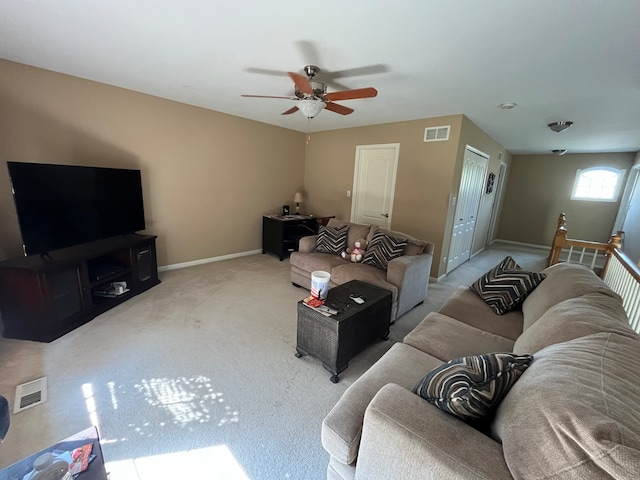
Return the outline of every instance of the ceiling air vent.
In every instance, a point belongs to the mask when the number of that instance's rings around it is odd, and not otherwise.
[[[424,142],[445,141],[449,139],[450,126],[439,126],[437,127],[429,127],[425,129]]]
[[[14,405],[14,413],[17,413],[21,411],[44,402],[47,400],[47,377],[43,377],[20,385],[16,386],[16,393]]]

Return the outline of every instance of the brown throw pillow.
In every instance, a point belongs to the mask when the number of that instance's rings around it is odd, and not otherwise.
[[[381,232],[376,232],[369,244],[361,263],[371,265],[383,270],[386,270],[390,260],[400,257],[408,242],[406,239],[399,239],[385,234]]]
[[[544,274],[522,270],[511,256],[507,256],[495,267],[476,280],[469,288],[477,294],[494,310],[496,314],[501,315],[517,307],[545,278]]]
[[[320,226],[319,228],[315,251],[319,253],[326,253],[340,255],[346,248],[348,229],[348,225],[338,227]]]
[[[481,419],[493,411],[533,360],[532,355],[516,355],[508,353],[492,353],[474,356],[463,357],[451,360],[428,373],[418,384],[414,389],[415,393],[442,410],[466,421],[473,421]]]

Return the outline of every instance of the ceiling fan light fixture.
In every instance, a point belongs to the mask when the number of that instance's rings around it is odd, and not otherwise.
[[[318,115],[325,107],[325,102],[320,99],[316,98],[306,98],[298,101],[297,106],[301,113],[306,117],[310,119]]]
[[[548,127],[553,131],[559,133],[565,130],[573,125],[573,122],[569,121],[560,121],[556,122],[548,123]]]

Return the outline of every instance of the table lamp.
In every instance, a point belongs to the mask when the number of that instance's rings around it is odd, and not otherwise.
[[[296,192],[294,196],[294,201],[296,204],[296,214],[299,214],[299,204],[302,203],[302,193],[298,192]]]

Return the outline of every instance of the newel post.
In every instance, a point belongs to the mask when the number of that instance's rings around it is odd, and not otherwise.
[[[556,232],[552,245],[548,265],[549,266],[553,265],[559,262],[560,253],[567,240],[567,230],[565,226],[560,226]]]
[[[604,265],[601,274],[601,278],[604,279],[608,269],[611,258],[615,249],[622,250],[624,235],[624,231],[618,231],[617,233],[611,236],[608,242],[608,246],[606,252],[605,264]]]

